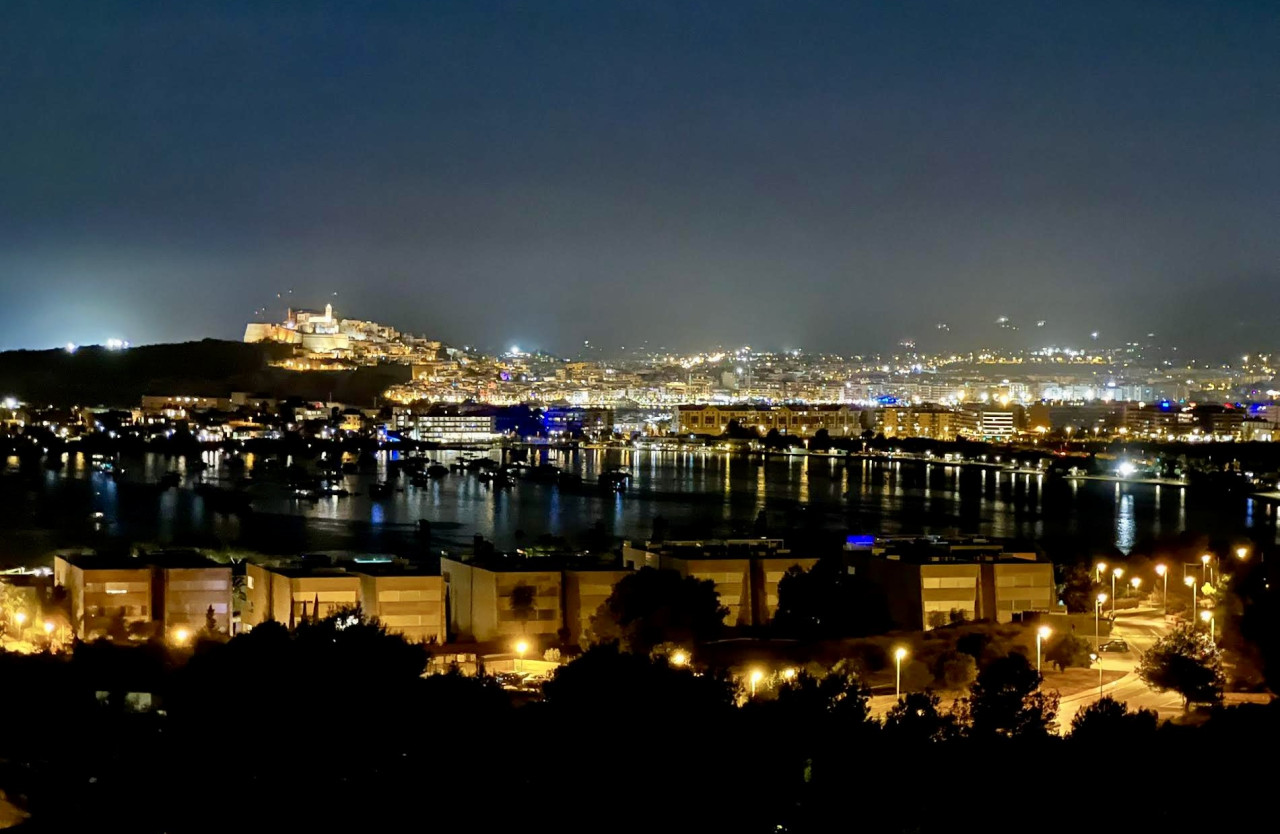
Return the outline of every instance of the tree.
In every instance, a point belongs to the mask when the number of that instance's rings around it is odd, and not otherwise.
[[[1106,745],[1134,743],[1154,736],[1157,726],[1157,713],[1142,708],[1135,712],[1128,711],[1126,703],[1117,701],[1109,695],[1103,697],[1081,709],[1072,720],[1069,738],[1076,743],[1094,745]]]
[[[947,690],[962,690],[971,685],[977,676],[977,664],[975,658],[969,654],[957,651],[948,651],[940,655],[934,666],[933,672],[935,679]]]
[[[1045,653],[1044,659],[1052,663],[1060,669],[1064,669],[1071,667],[1080,667],[1087,668],[1091,666],[1093,661],[1091,657],[1093,650],[1092,643],[1074,632],[1068,632],[1050,645]]]
[[[971,689],[969,708],[974,733],[980,735],[1002,735],[1010,737],[1033,737],[1046,735],[1056,715],[1059,701],[1057,694],[1045,694],[1039,691],[1041,676],[1024,655],[1013,653],[992,662],[979,674]]]
[[[509,593],[509,606],[513,615],[521,624],[521,633],[524,633],[527,622],[536,615],[536,588],[522,582],[518,582]]]
[[[1221,700],[1225,681],[1220,654],[1208,634],[1195,629],[1192,624],[1179,627],[1157,640],[1149,650],[1143,654],[1138,670],[1139,677],[1151,687],[1159,691],[1175,691],[1183,697],[1185,707],[1192,703],[1215,703]]]
[[[577,659],[559,668],[543,689],[545,703],[552,711],[574,721],[581,721],[584,715],[618,716],[627,715],[633,720],[643,720],[661,724],[660,717],[677,716],[681,724],[696,715],[728,710],[734,703],[738,688],[727,679],[710,674],[696,675],[687,669],[672,666],[664,659],[653,659],[646,655],[621,651],[617,644],[593,646]]]
[[[828,451],[832,446],[830,435],[826,428],[819,428],[810,440],[808,446],[811,451]]]
[[[779,633],[804,638],[826,638],[860,636],[883,633],[890,625],[885,598],[878,588],[860,576],[848,574],[839,560],[823,558],[807,571],[796,565],[788,569],[778,584],[778,605],[773,626]]]
[[[690,645],[712,639],[720,633],[729,610],[721,604],[713,581],[681,576],[678,572],[645,567],[623,577],[591,618],[590,633],[594,643],[616,642],[623,650],[647,654],[656,645],[666,642]]]
[[[205,615],[205,632],[209,635],[215,635],[219,633],[217,619],[213,605],[209,605]]]
[[[865,724],[870,719],[869,704],[870,691],[857,674],[837,668],[821,678],[802,672],[779,687],[777,700],[780,707],[792,713],[798,719],[812,724],[821,715],[831,716],[850,726]]]
[[[1069,613],[1092,613],[1095,599],[1094,582],[1094,574],[1087,566],[1078,564],[1065,568],[1063,576],[1063,600]]]
[[[930,692],[913,692],[907,694],[889,709],[884,718],[884,731],[892,740],[900,742],[941,742],[955,739],[959,735],[960,727],[953,713],[944,713],[939,709],[940,697]]]

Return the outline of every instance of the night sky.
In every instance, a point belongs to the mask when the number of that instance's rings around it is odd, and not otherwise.
[[[601,344],[699,348],[722,344],[870,352],[914,336],[922,348],[1085,343],[1096,329],[1103,343],[1156,339],[1211,353],[1274,347],[1280,272],[1280,2],[831,2],[479,2],[343,3],[6,0],[0,7],[0,348],[38,347],[126,338],[138,343],[213,337],[238,339],[258,306],[283,314],[275,293],[292,289],[295,306],[324,305],[459,344],[575,352],[585,338]],[[998,329],[1001,314],[1021,329]]]

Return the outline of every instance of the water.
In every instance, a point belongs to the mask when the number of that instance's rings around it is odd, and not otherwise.
[[[350,497],[325,497],[314,503],[296,500],[282,484],[260,483],[250,488],[255,512],[242,516],[216,513],[192,487],[200,481],[230,485],[235,474],[220,455],[206,452],[207,472],[184,475],[182,488],[161,490],[155,482],[184,462],[155,455],[123,462],[127,472],[118,482],[94,470],[81,455],[70,456],[64,471],[20,470],[11,458],[0,475],[0,504],[4,509],[0,562],[31,563],[54,549],[124,540],[249,550],[284,554],[328,549],[419,555],[427,545],[417,531],[419,518],[432,522],[431,548],[461,549],[478,533],[505,548],[534,543],[543,534],[579,540],[598,520],[614,537],[649,537],[656,516],[665,518],[670,536],[706,537],[749,534],[762,511],[775,531],[800,524],[853,533],[969,533],[1036,540],[1055,557],[1116,547],[1122,551],[1189,531],[1224,537],[1244,536],[1265,547],[1277,543],[1276,516],[1272,505],[1241,497],[1227,498],[1177,487],[1062,479],[938,463],[796,456],[761,459],[716,452],[613,450],[544,451],[542,459],[593,482],[606,469],[625,465],[634,475],[626,494],[602,493],[587,485],[576,492],[526,480],[507,490],[493,490],[470,473],[454,473],[417,488],[400,478],[397,491],[379,501],[368,496],[369,485],[385,478],[387,454],[378,455],[376,469],[342,479]],[[437,452],[434,458],[448,465],[459,453]]]

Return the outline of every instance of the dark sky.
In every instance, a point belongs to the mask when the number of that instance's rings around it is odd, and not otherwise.
[[[6,0],[0,7],[0,347],[240,336],[253,311],[292,286],[297,305],[321,305],[337,291],[339,311],[461,343],[572,351],[583,341],[693,348],[723,343],[865,352],[914,336],[923,348],[1008,343],[1118,342],[1156,331],[1162,341],[1224,352],[1274,346],[1280,288],[1280,2],[831,2],[481,2],[342,3]],[[1022,326],[1017,334],[994,326],[1001,314]]]

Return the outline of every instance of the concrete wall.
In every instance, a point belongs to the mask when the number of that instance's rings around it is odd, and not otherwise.
[[[564,575],[564,600],[565,626],[569,632],[569,642],[581,644],[584,636],[589,632],[591,618],[610,595],[614,585],[630,572],[625,570],[565,570]]]
[[[411,641],[436,641],[442,643],[446,641],[445,607],[445,586],[442,576],[418,575],[376,575],[360,574],[360,605],[367,615],[376,616],[390,632],[402,634]]]
[[[185,569],[167,568],[158,571],[159,578],[163,585],[163,625],[166,630],[182,627],[194,633],[205,628],[208,609],[212,606],[218,630],[224,634],[230,634],[231,594],[231,567],[214,567]]]

